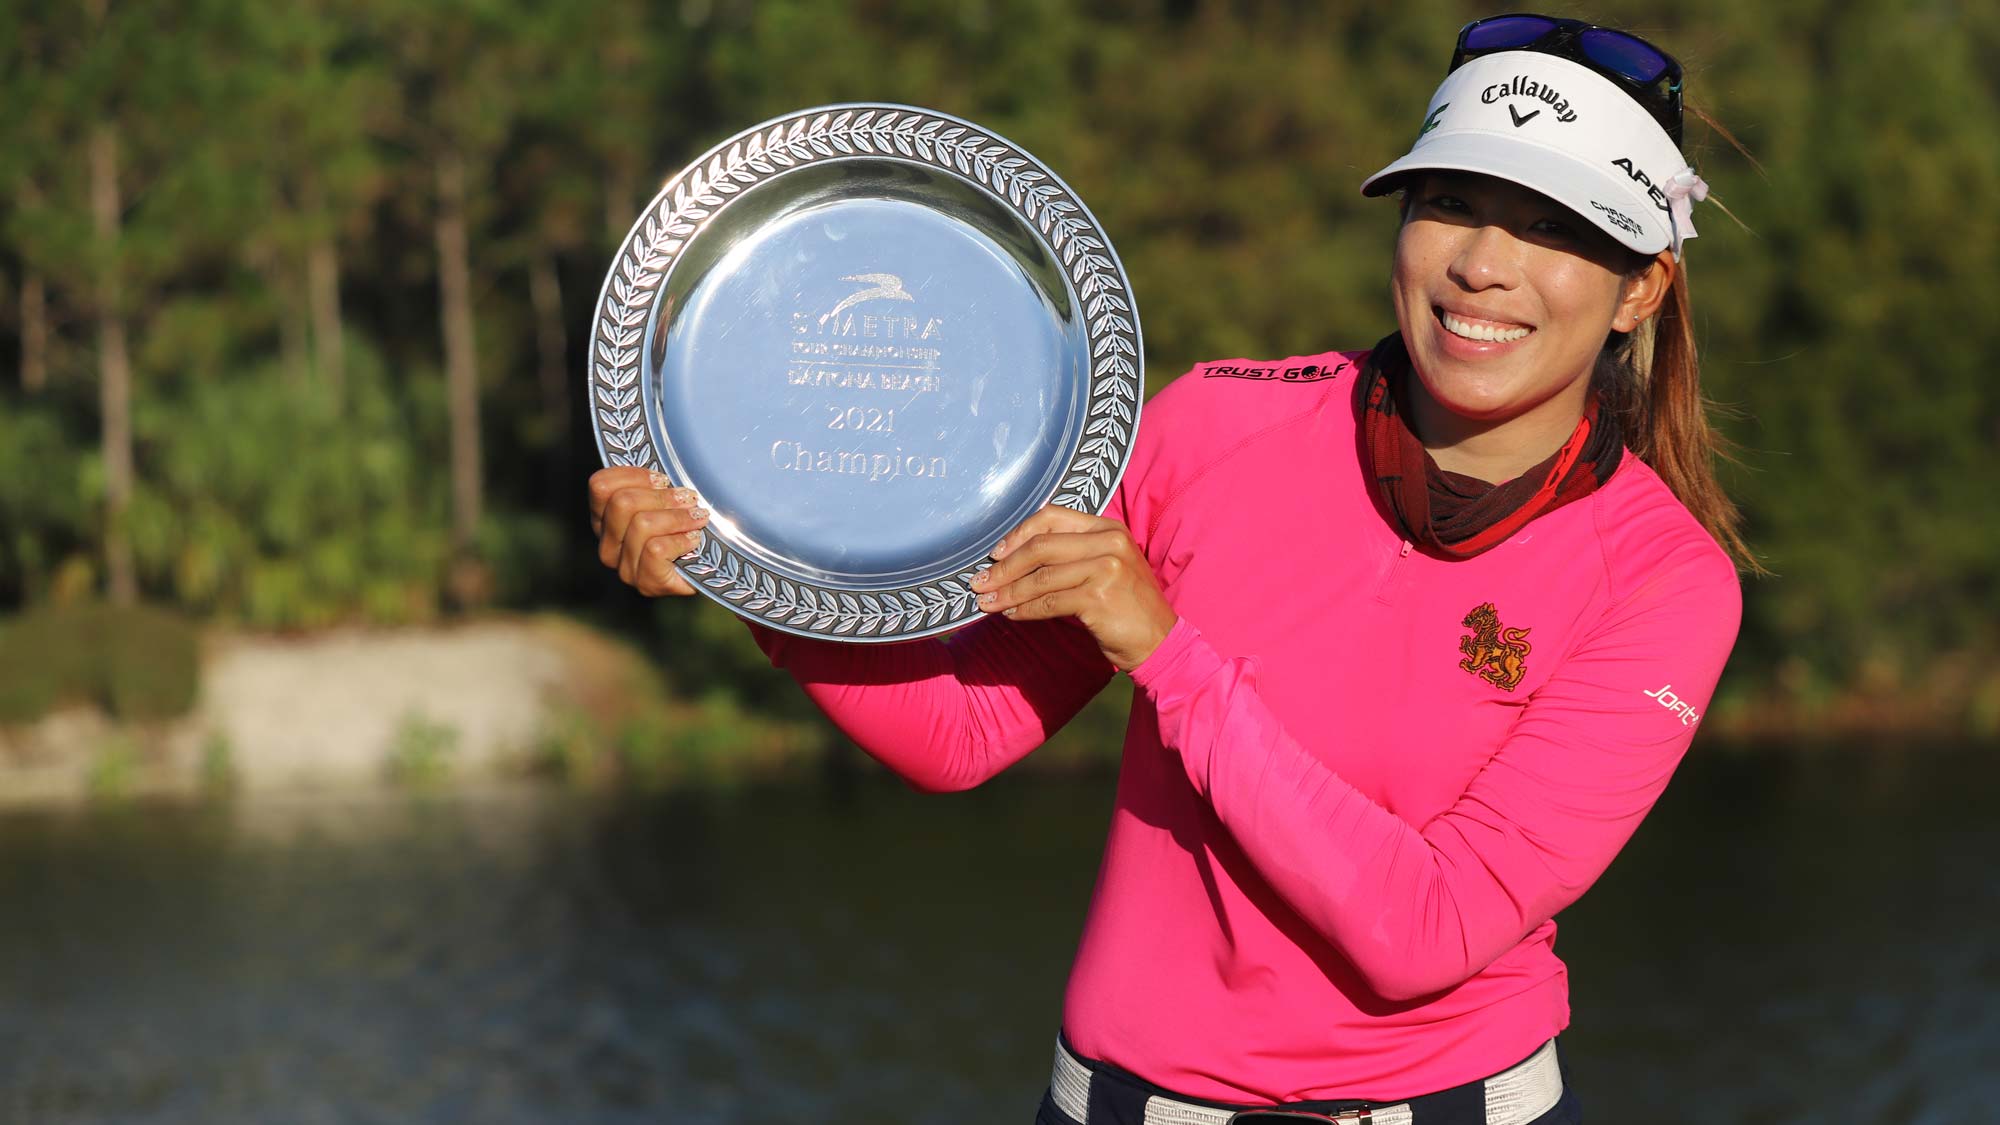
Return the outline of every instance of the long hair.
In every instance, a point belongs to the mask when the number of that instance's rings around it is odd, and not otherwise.
[[[1702,394],[1684,262],[1658,312],[1627,335],[1613,334],[1599,358],[1592,380],[1602,407],[1617,418],[1626,446],[1660,476],[1669,489],[1744,571],[1754,574],[1768,573],[1750,549],[1741,532],[1742,516],[1715,476],[1717,457],[1731,457],[1731,449],[1710,424],[1711,403]]]

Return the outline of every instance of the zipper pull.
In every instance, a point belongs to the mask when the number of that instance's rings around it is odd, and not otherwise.
[[[1406,558],[1413,548],[1413,543],[1407,539],[1402,542],[1401,549],[1399,553],[1399,558]]]

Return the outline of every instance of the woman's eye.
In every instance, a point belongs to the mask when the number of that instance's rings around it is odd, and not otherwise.
[[[1536,230],[1550,237],[1562,239],[1568,239],[1576,236],[1576,229],[1569,222],[1553,219],[1541,219],[1535,225]]]
[[[1447,194],[1440,193],[1428,196],[1425,200],[1426,206],[1440,210],[1461,213],[1468,211],[1468,206],[1461,198]]]

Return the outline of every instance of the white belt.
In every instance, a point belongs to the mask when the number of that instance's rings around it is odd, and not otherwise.
[[[1554,1107],[1564,1092],[1555,1044],[1552,1039],[1521,1063],[1484,1080],[1486,1125],[1527,1125]],[[1078,1125],[1091,1125],[1088,1115],[1089,1091],[1093,1074],[1058,1040],[1051,1087],[1053,1104]],[[1236,1112],[1155,1095],[1148,1098],[1144,1111],[1145,1125],[1228,1125]],[[1336,1121],[1366,1122],[1370,1125],[1417,1125],[1410,1104],[1398,1104],[1326,1115]]]

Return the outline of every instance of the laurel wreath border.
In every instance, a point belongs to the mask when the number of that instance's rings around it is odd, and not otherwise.
[[[806,110],[765,123],[724,141],[667,183],[635,224],[607,274],[594,319],[589,382],[600,452],[606,465],[633,465],[664,471],[646,426],[640,377],[645,327],[654,302],[681,250],[735,195],[796,168],[858,154],[914,159],[976,182],[1004,201],[1043,235],[1060,259],[1084,311],[1092,366],[1083,438],[1063,471],[1051,502],[1094,513],[1102,511],[1130,453],[1140,410],[1143,369],[1139,331],[1128,284],[1103,232],[1062,182],[1026,152],[962,120],[902,106],[849,106]],[[890,590],[844,592],[774,573],[710,533],[695,556],[678,565],[703,592],[746,616],[788,632],[860,640],[903,640],[956,628],[978,615],[969,581],[980,567]]]

